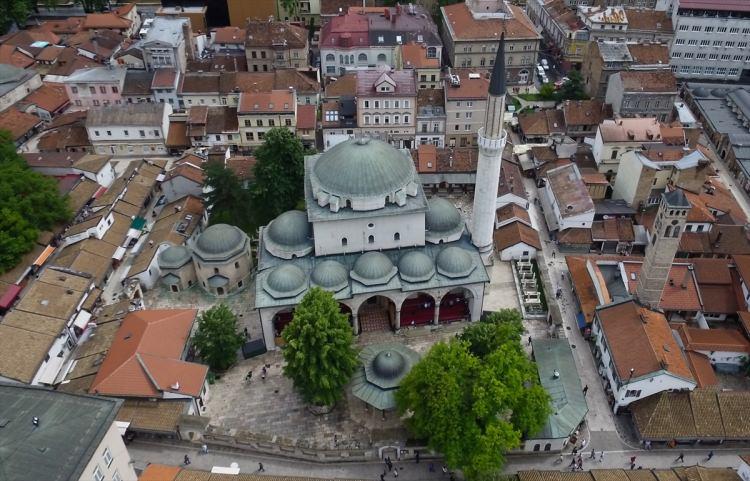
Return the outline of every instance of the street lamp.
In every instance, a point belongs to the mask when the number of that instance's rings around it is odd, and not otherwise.
[[[634,373],[635,368],[630,368],[629,372],[629,376],[628,381],[626,385],[626,387],[628,386],[631,380]]]

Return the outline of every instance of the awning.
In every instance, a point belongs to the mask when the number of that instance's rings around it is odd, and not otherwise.
[[[146,224],[146,219],[142,217],[135,217],[132,222],[130,227],[131,229],[142,230]]]
[[[42,266],[45,262],[56,249],[56,248],[51,246],[47,246],[42,253],[38,256],[36,260],[34,261],[33,266]]]
[[[106,187],[101,187],[97,189],[97,191],[93,194],[92,198],[96,199],[106,192],[109,189]]]
[[[10,284],[6,290],[0,298],[0,309],[6,310],[10,308],[15,300],[16,300],[22,289],[22,287],[15,284]]]
[[[73,326],[76,327],[82,331],[85,330],[88,324],[92,317],[92,315],[87,311],[81,309],[75,318],[73,322]]]
[[[121,246],[119,247],[118,247],[114,253],[113,252],[112,258],[118,260],[122,260],[126,252],[126,248]]]

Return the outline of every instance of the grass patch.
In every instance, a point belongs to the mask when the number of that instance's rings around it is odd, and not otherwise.
[[[536,93],[522,93],[517,96],[526,101],[543,101],[546,100],[542,98],[540,94]]]
[[[514,105],[516,113],[517,112],[521,109],[521,104],[519,100],[514,96],[509,96],[509,103],[510,105]]]

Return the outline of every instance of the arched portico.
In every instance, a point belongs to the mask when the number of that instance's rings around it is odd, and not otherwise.
[[[283,345],[283,341],[281,337],[282,333],[284,329],[292,320],[294,312],[294,309],[290,307],[283,309],[279,311],[274,315],[272,319],[272,323],[274,334],[274,340],[276,345],[279,346]]]
[[[359,326],[359,332],[366,332],[379,331],[399,328],[399,312],[396,307],[397,305],[391,298],[381,295],[376,295],[368,298],[361,303],[357,310],[357,322]]]
[[[401,305],[400,321],[402,326],[415,326],[433,324],[435,317],[436,299],[431,295],[424,292],[412,293],[405,299]]]
[[[463,287],[459,287],[449,291],[441,297],[439,306],[438,319],[438,323],[446,323],[458,321],[471,320],[475,317],[472,312],[474,294],[468,289]]]

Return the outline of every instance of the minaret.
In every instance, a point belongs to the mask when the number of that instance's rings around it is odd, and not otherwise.
[[[645,258],[638,278],[636,296],[641,303],[652,308],[657,308],[660,302],[663,289],[668,279],[675,254],[679,247],[680,238],[685,226],[691,205],[681,189],[662,194],[657,214],[650,232],[649,242],[646,247]]]
[[[472,222],[471,226],[472,242],[479,250],[484,263],[489,266],[492,262],[493,246],[493,236],[495,221],[498,187],[501,169],[502,153],[507,139],[507,135],[503,128],[503,117],[505,108],[506,81],[504,52],[505,42],[503,33],[500,38],[489,87],[485,120],[484,125],[478,132],[479,153],[475,185]]]

